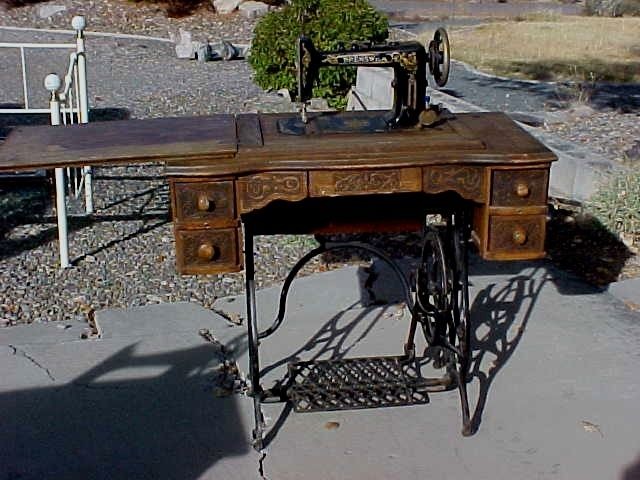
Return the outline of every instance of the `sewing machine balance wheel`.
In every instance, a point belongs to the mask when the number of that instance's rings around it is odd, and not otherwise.
[[[429,42],[428,49],[428,62],[430,72],[439,87],[443,87],[447,82],[449,76],[450,64],[450,46],[448,36],[446,30],[442,27],[437,29],[432,40]]]

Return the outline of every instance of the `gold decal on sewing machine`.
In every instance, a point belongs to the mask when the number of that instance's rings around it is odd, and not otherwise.
[[[279,199],[294,201],[300,200],[306,198],[307,194],[307,185],[306,174],[303,172],[279,172],[277,173],[267,173],[251,175],[240,177],[236,181],[238,200],[238,208],[240,213],[245,213],[262,207],[274,200]]]
[[[404,168],[400,169],[374,170],[360,170],[318,171],[310,172],[310,196],[352,195],[420,191],[422,187],[421,173],[419,168]]]
[[[441,193],[449,190],[457,192],[462,198],[479,202],[484,202],[484,191],[483,187],[484,171],[484,167],[457,166],[446,165],[448,166],[433,166],[424,168],[424,191],[427,193]]]

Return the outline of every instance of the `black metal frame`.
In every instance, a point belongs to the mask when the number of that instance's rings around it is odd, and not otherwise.
[[[446,367],[446,373],[440,378],[411,378],[410,387],[420,394],[458,388],[461,401],[463,435],[470,435],[472,431],[466,385],[470,361],[470,332],[468,266],[467,248],[470,238],[470,228],[466,212],[461,208],[453,213],[444,214],[442,225],[425,225],[421,261],[414,276],[416,281],[413,287],[399,266],[382,251],[368,244],[357,242],[325,242],[302,257],[292,268],[284,281],[280,296],[278,313],[272,325],[262,332],[258,331],[255,290],[254,237],[250,222],[245,224],[245,247],[244,251],[247,311],[250,393],[253,398],[255,425],[253,432],[253,446],[258,451],[263,450],[264,424],[261,405],[264,401],[276,399],[283,401],[291,401],[291,393],[281,385],[271,390],[264,390],[260,382],[259,341],[276,332],[284,320],[288,293],[294,279],[303,266],[316,256],[335,249],[353,248],[364,250],[376,256],[390,266],[402,286],[411,318],[407,340],[404,346],[404,357],[374,357],[369,360],[378,362],[388,360],[398,363],[400,368],[418,360],[415,351],[415,336],[418,324],[421,326],[430,349],[438,352],[433,365],[438,368]],[[297,372],[315,362],[301,362],[290,367],[290,374]],[[389,402],[385,405],[423,403],[409,398],[405,403]],[[321,361],[331,367],[330,361]],[[336,409],[355,408],[344,406]]]

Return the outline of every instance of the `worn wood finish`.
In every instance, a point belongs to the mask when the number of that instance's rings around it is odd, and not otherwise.
[[[544,257],[545,215],[504,215],[506,216],[489,216],[488,248],[485,257],[489,259],[527,259]]]
[[[237,228],[223,228],[225,229],[176,230],[176,263],[178,271],[183,274],[208,274],[241,271],[242,267],[240,256],[241,246],[241,237]]]
[[[426,193],[441,193],[447,191],[456,191],[465,199],[481,203],[485,200],[484,178],[485,172],[485,168],[481,167],[458,165],[438,165],[423,168],[423,188]]]
[[[88,165],[115,164],[127,164],[154,161],[201,159],[208,161],[225,158],[233,158],[237,152],[235,116],[231,115],[216,115],[203,117],[190,117],[129,120],[72,125],[61,128],[54,126],[19,127],[12,130],[0,150],[0,170],[21,170]]]
[[[544,205],[546,201],[548,178],[548,171],[543,168],[539,169],[515,169],[501,170],[497,169],[493,171],[491,201],[491,205],[502,206],[515,206]]]
[[[176,209],[174,214],[175,220],[182,223],[189,222],[195,222],[203,226],[228,226],[234,223],[235,216],[234,185],[233,181],[221,181],[217,182],[176,182],[172,185],[176,202]]]
[[[273,201],[278,199],[292,201],[302,200],[308,196],[307,180],[307,176],[306,172],[292,172],[279,172],[248,175],[239,177],[236,182],[238,193],[237,200],[239,213],[242,214],[261,208]]]
[[[543,257],[549,166],[556,156],[502,113],[473,113],[457,115],[430,129],[409,128],[375,133],[320,133],[312,117],[303,136],[284,134],[278,128],[278,121],[293,114],[251,114],[96,123],[63,129],[52,127],[31,127],[15,129],[0,150],[0,171],[91,164],[105,164],[164,161],[172,189],[172,208],[175,224],[177,267],[182,273],[199,274],[240,270],[242,245],[241,222],[250,222],[254,231],[267,234],[366,231],[390,231],[419,228],[429,208],[446,208],[464,201],[473,212],[473,238],[482,257],[492,259],[526,259]],[[356,124],[377,113],[340,113],[344,125]]]

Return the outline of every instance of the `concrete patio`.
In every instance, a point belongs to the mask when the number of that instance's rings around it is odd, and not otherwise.
[[[640,376],[640,316],[606,291],[597,291],[542,262],[489,263],[474,259],[471,266],[474,356],[470,394],[477,434],[467,438],[461,436],[458,392],[431,393],[428,405],[365,410],[295,414],[279,403],[264,406],[269,431],[264,459],[249,446],[253,425],[251,399],[239,394],[219,396],[217,367],[226,357],[237,360],[242,372],[247,370],[245,329],[194,303],[163,304],[127,310],[103,310],[95,315],[103,332],[102,339],[81,339],[86,323],[28,325],[0,330],[0,445],[0,479],[83,478],[215,479],[250,478],[297,479],[472,478],[637,479],[640,474]],[[387,271],[374,264],[379,276],[371,290],[362,286],[371,271],[363,267],[350,267],[302,278],[294,282],[286,321],[279,332],[261,343],[262,367],[272,365],[266,380],[282,376],[286,359],[400,354],[408,317]],[[272,320],[280,290],[272,288],[258,292],[262,329]],[[227,297],[215,303],[220,312],[244,314],[244,297]],[[208,329],[225,348],[202,338],[200,329]],[[372,292],[378,302],[371,306]]]

